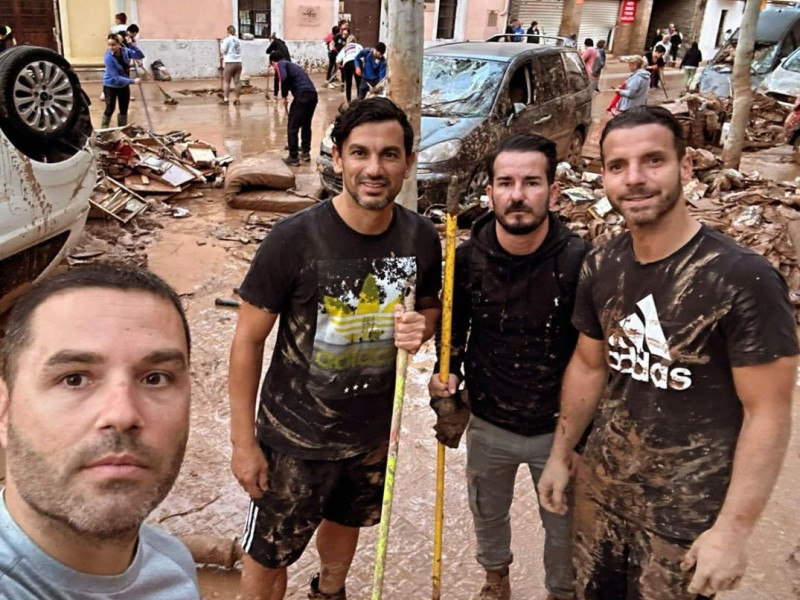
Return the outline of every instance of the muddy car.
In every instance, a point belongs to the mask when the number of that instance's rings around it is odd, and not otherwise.
[[[793,108],[800,92],[800,49],[796,50],[777,67],[773,72],[769,74],[759,86],[758,91],[763,94],[771,97],[788,108]]]
[[[52,50],[31,46],[16,46],[0,54],[0,313],[5,312],[25,287],[59,263],[82,232],[89,210],[89,196],[96,180],[95,161],[88,143],[91,139],[92,127],[89,115],[89,102],[68,62]]]
[[[791,8],[770,8],[760,13],[755,34],[755,46],[753,60],[751,64],[751,84],[754,91],[771,72],[800,45],[800,10]],[[733,94],[731,76],[739,33],[738,28],[697,77],[699,92],[712,93],[721,97],[729,97]]]
[[[470,198],[483,195],[488,179],[484,158],[504,136],[519,133],[538,133],[556,142],[558,158],[578,166],[591,119],[592,89],[580,56],[574,49],[554,46],[498,42],[466,42],[440,45],[424,50],[422,79],[421,133],[417,163],[419,207],[421,211],[434,204],[443,204],[451,175],[458,176],[461,197]],[[341,177],[334,172],[332,161],[332,143],[329,129],[321,144],[320,155],[317,162],[323,185],[330,194],[339,194],[342,188]]]

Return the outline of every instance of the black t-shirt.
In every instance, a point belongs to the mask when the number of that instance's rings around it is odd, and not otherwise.
[[[784,279],[765,259],[705,225],[684,247],[665,259],[644,265],[635,260],[630,234],[624,234],[586,257],[579,283],[573,321],[577,329],[592,338],[605,341],[610,375],[584,455],[600,504],[647,529],[674,538],[690,541],[713,524],[728,490],[735,447],[744,413],[733,383],[732,367],[762,364],[798,353],[795,318]]]
[[[257,436],[263,443],[279,451],[307,459],[333,460],[350,457],[371,450],[388,439],[395,379],[394,305],[401,300],[406,279],[416,275],[416,305],[418,309],[437,307],[441,280],[441,245],[436,230],[426,218],[396,205],[390,227],[380,235],[362,235],[347,226],[329,201],[291,216],[277,224],[260,246],[241,288],[241,297],[250,304],[280,314],[278,335],[271,363],[263,383],[257,421]]]

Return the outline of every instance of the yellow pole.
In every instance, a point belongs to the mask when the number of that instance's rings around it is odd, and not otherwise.
[[[452,314],[458,203],[458,179],[453,175],[448,189],[447,206],[445,248],[445,262],[443,282],[443,298],[439,377],[441,382],[447,384],[449,379],[450,369]],[[435,520],[433,563],[433,581],[432,600],[441,600],[441,567],[443,527],[445,459],[445,447],[440,441],[437,445]]]

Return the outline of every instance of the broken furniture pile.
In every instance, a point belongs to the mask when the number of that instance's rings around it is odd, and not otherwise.
[[[674,114],[683,125],[685,138],[690,146],[697,148],[708,146],[720,146],[724,143],[723,128],[730,122],[733,110],[733,102],[731,98],[720,98],[713,94],[696,93],[683,96],[680,100],[662,105]],[[753,104],[748,125],[746,129],[743,150],[755,150],[783,145],[786,141],[783,125],[790,110],[771,97],[756,93],[753,97]]]
[[[720,168],[718,158],[708,150],[688,148],[687,152],[691,155],[695,164],[695,176],[684,188],[684,195],[689,205],[690,212],[701,222],[728,235],[763,256],[780,271],[787,281],[796,310],[800,310],[800,192],[799,182],[776,182],[762,178],[758,173],[746,175],[736,170]],[[557,171],[557,179],[561,190],[556,209],[571,229],[598,246],[626,230],[624,219],[612,207],[604,193],[601,175],[585,172],[581,175],[571,169],[567,163],[559,163]]]
[[[220,188],[224,180],[226,167],[233,159],[228,156],[218,158],[215,147],[199,140],[191,140],[191,134],[181,131],[159,135],[133,125],[99,132],[96,139],[96,153],[98,157],[99,173],[98,181],[90,202],[96,215],[109,216],[125,224],[148,208],[151,200],[161,202],[196,197],[202,194],[190,189],[199,185],[212,184]],[[187,216],[189,212],[181,208],[168,206],[174,217]]]

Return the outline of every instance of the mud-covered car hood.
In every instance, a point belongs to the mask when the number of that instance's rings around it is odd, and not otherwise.
[[[470,133],[488,118],[484,116],[476,117],[445,117],[421,116],[421,125],[420,150],[427,148],[444,141],[455,139],[459,139],[463,141]]]
[[[791,104],[786,97],[797,97],[800,92],[800,72],[792,71],[778,67],[777,69],[767,76],[763,83],[761,91],[767,94],[775,97],[786,104]]]

